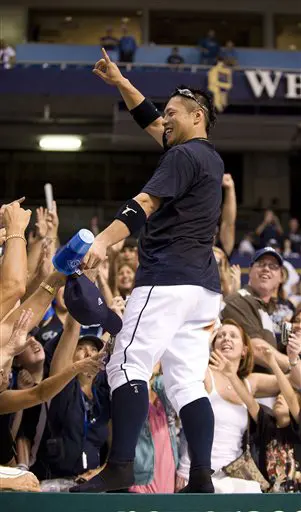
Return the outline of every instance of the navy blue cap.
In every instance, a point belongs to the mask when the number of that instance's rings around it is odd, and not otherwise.
[[[85,342],[91,342],[95,345],[99,352],[104,346],[104,342],[97,336],[90,334],[85,334],[87,335],[80,336],[78,340],[78,344]]]
[[[37,336],[39,334],[40,330],[41,329],[37,326],[35,326],[28,334],[33,337]]]
[[[122,321],[120,317],[108,307],[98,288],[83,274],[76,274],[67,277],[64,295],[64,301],[69,312],[73,318],[83,325],[91,325],[98,324],[106,331],[114,336],[122,329]]]
[[[275,257],[280,265],[281,266],[283,266],[283,259],[279,252],[278,252],[272,247],[268,246],[266,247],[255,252],[255,253],[251,261],[251,266],[262,257],[266,255],[271,255]]]

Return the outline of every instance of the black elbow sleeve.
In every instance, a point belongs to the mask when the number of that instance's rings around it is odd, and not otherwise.
[[[136,123],[143,129],[147,128],[147,127],[162,115],[160,113],[153,103],[149,99],[145,98],[142,103],[133,109],[129,111]]]

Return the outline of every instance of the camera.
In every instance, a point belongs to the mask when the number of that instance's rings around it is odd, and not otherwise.
[[[65,458],[65,453],[63,439],[58,437],[56,438],[50,438],[46,443],[46,448],[48,460],[52,463],[57,463]]]
[[[283,322],[281,328],[281,341],[282,345],[286,346],[288,344],[290,333],[291,335],[292,329],[292,323],[288,322]]]

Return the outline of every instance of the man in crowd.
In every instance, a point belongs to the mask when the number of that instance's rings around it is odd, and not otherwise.
[[[217,59],[220,53],[220,46],[217,40],[215,31],[211,29],[208,31],[207,36],[200,41],[198,47],[199,45],[201,56],[201,64],[207,65],[209,66],[213,66],[217,63]]]
[[[168,57],[166,61],[169,64],[176,65],[183,64],[184,62],[184,58],[180,55],[178,47],[173,47],[171,53]]]
[[[100,45],[108,51],[118,50],[117,49],[119,44],[119,40],[113,35],[113,31],[112,27],[108,27],[106,31],[105,35],[100,38]]]
[[[290,367],[290,362],[287,356],[278,351],[272,320],[269,315],[273,312],[275,290],[277,290],[282,280],[282,275],[281,270],[283,266],[283,260],[280,254],[270,247],[266,247],[256,252],[251,263],[249,278],[249,286],[226,298],[226,305],[221,314],[223,319],[230,318],[235,320],[245,329],[251,340],[258,371],[266,372],[264,359],[262,357],[262,353],[259,349],[260,346],[266,345],[274,352],[278,363],[284,372],[288,372]]]
[[[283,234],[283,230],[279,219],[275,213],[271,210],[266,210],[264,216],[263,222],[256,228],[255,233],[259,237],[260,241],[260,248],[266,247],[271,239],[276,239],[278,243],[281,243]]]
[[[128,33],[128,29],[125,25],[122,30],[122,36],[119,41],[119,61],[122,62],[133,62],[135,55],[137,47],[137,45],[134,37]]]
[[[225,65],[230,66],[236,66],[238,61],[237,54],[233,41],[229,40],[228,40],[225,45],[225,46],[222,51],[222,56],[224,60]]]

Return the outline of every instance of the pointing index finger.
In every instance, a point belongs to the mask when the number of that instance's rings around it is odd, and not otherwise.
[[[5,206],[10,206],[16,203],[21,204],[25,201],[25,196],[22,197],[13,201],[7,205]]]
[[[105,49],[106,48],[102,48],[102,52],[105,60],[107,64],[111,63],[111,62],[110,58]]]

